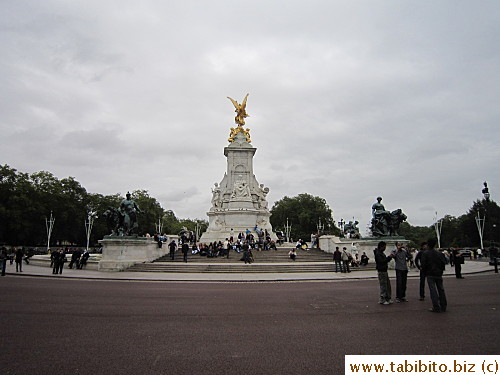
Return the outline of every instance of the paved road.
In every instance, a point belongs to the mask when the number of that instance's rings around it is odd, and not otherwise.
[[[345,354],[499,354],[500,279],[498,274],[490,273],[465,277],[464,281],[447,276],[445,283],[449,304],[447,313],[437,314],[428,312],[431,303],[418,301],[418,279],[409,280],[410,302],[385,306],[377,304],[378,285],[376,280],[363,280],[320,282],[250,283],[180,283],[82,280],[30,277],[0,277],[0,363],[2,374],[336,374],[342,374]]]

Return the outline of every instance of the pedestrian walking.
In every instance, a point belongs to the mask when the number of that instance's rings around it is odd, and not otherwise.
[[[446,262],[443,254],[434,248],[436,243],[435,239],[429,239],[427,242],[428,249],[422,254],[421,261],[421,266],[426,276],[429,289],[429,293],[432,301],[432,308],[428,311],[439,313],[446,312],[447,308],[447,301],[443,283],[443,277],[442,277]]]
[[[189,248],[189,244],[187,240],[188,239],[183,239],[182,243],[182,247],[181,247],[183,255],[183,259],[185,263],[187,263],[187,259]]]
[[[374,257],[376,264],[376,268],[378,273],[378,277],[380,289],[380,294],[379,303],[385,305],[392,304],[391,295],[392,293],[390,281],[388,274],[388,263],[393,259],[393,255],[386,256],[384,252],[386,249],[386,242],[380,241],[378,244],[376,249],[374,249]]]
[[[177,244],[176,244],[175,240],[172,240],[169,244],[169,252],[171,260],[174,260],[176,248],[177,248]]]

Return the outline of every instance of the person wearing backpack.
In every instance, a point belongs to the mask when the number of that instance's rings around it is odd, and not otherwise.
[[[346,247],[343,247],[342,256],[343,268],[344,268],[343,272],[346,273],[344,272],[350,273],[351,271],[349,266],[352,261],[352,256],[350,252],[348,252]]]

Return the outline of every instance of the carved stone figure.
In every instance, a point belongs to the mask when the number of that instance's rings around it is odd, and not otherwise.
[[[247,184],[244,180],[236,180],[234,184],[233,191],[231,196],[232,198],[243,197],[249,197],[250,195],[250,190]]]
[[[218,185],[218,183],[214,183],[215,188],[213,189],[212,190],[213,195],[212,200],[212,205],[214,209],[218,209],[221,208],[221,190]]]
[[[266,209],[268,208],[268,203],[266,198],[268,193],[269,193],[269,188],[263,186],[265,185],[261,184],[260,185],[256,190],[257,196],[258,196],[257,200],[259,208]]]

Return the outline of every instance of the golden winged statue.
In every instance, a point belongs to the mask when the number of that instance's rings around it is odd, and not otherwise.
[[[234,105],[236,114],[237,114],[235,118],[235,122],[238,126],[242,126],[246,124],[244,119],[249,116],[246,111],[246,104],[249,94],[247,94],[243,100],[244,101],[240,104],[236,101],[230,97],[228,97]]]

